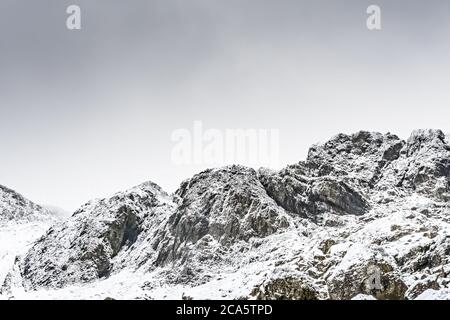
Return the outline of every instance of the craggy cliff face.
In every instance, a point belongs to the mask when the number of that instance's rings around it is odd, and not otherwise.
[[[277,171],[266,169],[255,170],[241,166],[232,166],[204,171],[185,181],[173,195],[169,195],[156,185],[149,182],[115,195],[111,199],[95,200],[85,205],[64,222],[55,224],[22,255],[17,258],[2,286],[2,294],[15,298],[19,289],[23,295],[37,295],[45,289],[56,289],[80,297],[103,297],[116,294],[116,298],[126,297],[155,298],[247,298],[270,299],[350,299],[354,298],[403,299],[450,296],[447,287],[450,281],[450,142],[440,130],[416,130],[406,142],[391,134],[361,132],[351,135],[340,134],[325,143],[312,146],[306,160]],[[2,216],[10,219],[12,214],[8,209],[2,209]],[[0,209],[5,208],[5,199],[0,197]]]

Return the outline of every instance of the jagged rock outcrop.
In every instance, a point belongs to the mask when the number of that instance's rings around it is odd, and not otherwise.
[[[25,290],[33,290],[40,287],[59,288],[76,283],[85,283],[97,279],[108,277],[114,266],[114,258],[121,253],[131,250],[138,241],[144,241],[149,234],[157,230],[167,212],[172,210],[172,204],[167,194],[158,186],[149,182],[115,195],[109,199],[95,200],[88,203],[75,212],[68,221],[56,225],[49,229],[45,235],[39,239],[25,256],[20,263],[20,269]]]
[[[366,187],[373,187],[380,178],[381,172],[384,167],[390,163],[398,159],[405,142],[400,139],[395,135],[361,131],[353,135],[340,134],[325,143],[312,146],[308,153],[307,161],[308,167],[312,169],[315,176],[333,176],[342,178],[355,184],[359,184]]]
[[[260,180],[265,187],[268,193],[280,206],[289,211],[305,217],[315,218],[316,215],[326,212],[332,212],[338,214],[353,214],[358,215],[363,214],[369,210],[370,205],[364,195],[359,191],[349,184],[340,179],[333,177],[325,177],[313,178],[302,175],[301,165],[291,166],[278,172],[273,172],[264,169],[259,171]]]
[[[313,145],[306,160],[277,171],[266,169],[253,170],[239,165],[206,170],[183,182],[174,195],[169,195],[152,183],[147,183],[105,199],[92,201],[81,208],[65,222],[54,226],[23,255],[17,259],[1,291],[14,297],[14,287],[21,286],[27,294],[55,288],[62,290],[82,283],[101,292],[102,297],[120,298],[118,290],[125,296],[134,291],[141,298],[184,298],[331,299],[351,299],[372,296],[378,299],[413,299],[428,294],[430,290],[440,292],[450,285],[450,197],[450,150],[448,138],[440,130],[416,130],[406,142],[393,135],[361,131],[351,135],[341,134],[322,144]]]
[[[372,187],[380,178],[382,169],[400,156],[400,151],[405,143],[396,136],[389,134],[384,135],[362,131],[352,135],[339,134],[325,144],[317,144],[310,148],[307,161],[292,165],[278,172],[272,172],[268,170],[260,170],[260,180],[266,188],[269,195],[275,199],[277,203],[287,210],[301,215],[305,217],[314,217],[321,213],[330,212],[338,214],[345,214],[362,215],[370,210],[370,205],[365,190]]]
[[[415,130],[408,140],[405,150],[405,155],[407,159],[406,164],[401,172],[401,178],[397,185],[413,188],[417,192],[431,195],[446,201],[450,201],[450,146],[446,140],[444,133],[440,130]]]
[[[337,214],[352,214],[359,215],[363,214],[369,210],[370,205],[363,195],[356,188],[342,180],[331,176],[323,177],[309,177],[303,174],[302,164],[291,166],[278,172],[263,169],[259,171],[259,176],[269,195],[281,206],[288,211],[298,214],[304,217],[309,217],[315,219],[320,213],[331,212]]]
[[[207,170],[182,183],[180,187],[175,193],[178,205],[174,213],[169,219],[167,232],[161,245],[158,261],[161,265],[181,258],[183,254],[183,247],[187,244],[196,242],[208,235],[223,245],[230,245],[234,242],[241,240],[246,241],[253,237],[264,237],[289,226],[286,215],[266,193],[258,178],[255,170],[239,166],[231,166],[219,169]]]

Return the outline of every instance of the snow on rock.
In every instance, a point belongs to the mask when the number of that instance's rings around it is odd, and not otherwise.
[[[401,184],[405,184],[414,188],[417,192],[430,194],[445,201],[450,201],[450,145],[445,141],[445,136],[441,130],[415,130],[412,134],[407,143],[406,154],[410,160],[403,173]]]
[[[0,185],[0,282],[2,282],[15,260],[17,255],[24,254],[28,248],[32,245],[33,241],[42,235],[57,219],[49,211],[27,199],[18,193],[10,189]]]
[[[386,165],[399,158],[401,150],[405,143],[396,136],[388,133],[384,135],[380,133],[361,131],[352,135],[340,134],[323,144],[318,144],[311,147],[308,154],[307,162],[317,176],[334,176],[343,177],[347,180],[353,181],[364,186],[372,186],[379,180],[381,171]]]
[[[330,212],[337,214],[348,214],[361,215],[365,213],[370,209],[370,205],[359,189],[350,183],[338,178],[329,176],[325,177],[311,177],[305,176],[305,170],[301,163],[284,169],[279,172],[272,172],[262,168],[259,172],[259,177],[269,196],[273,198],[280,206],[289,211],[312,219],[317,219],[319,214]]]
[[[358,295],[352,298],[351,300],[378,300],[375,298],[371,295],[362,294],[358,294]]]
[[[164,237],[158,261],[161,265],[179,259],[186,259],[184,247],[192,243],[196,243],[204,238],[205,246],[212,242],[217,242],[225,248],[238,241],[247,241],[253,237],[264,237],[286,228],[289,224],[287,214],[267,195],[254,170],[240,166],[231,166],[223,168],[207,170],[182,183],[181,187],[177,190],[175,195],[177,199],[178,205],[176,210],[169,220],[169,226]]]
[[[375,245],[369,246],[358,244],[353,244],[345,254],[341,261],[331,270],[330,274],[325,276],[327,280],[329,293],[331,299],[350,299],[358,294],[370,294],[374,296],[378,299],[394,299],[399,300],[405,298],[405,294],[407,287],[402,280],[398,267],[394,259],[389,255],[384,252],[383,248]]]
[[[428,289],[418,296],[415,300],[450,300],[450,288],[443,288],[445,289],[436,290],[432,289]]]
[[[88,282],[98,279],[107,278],[113,270],[115,258],[119,259],[118,266],[123,256],[118,254],[125,252],[125,255],[135,247],[145,244],[146,236],[158,228],[163,216],[171,209],[171,203],[166,193],[153,183],[145,183],[122,193],[118,193],[109,199],[95,200],[88,203],[75,212],[69,220],[55,225],[49,229],[45,235],[38,240],[23,258],[18,262],[25,290],[34,290],[41,287],[52,288],[60,288],[71,284]]]
[[[46,220],[50,214],[47,210],[40,206],[32,202],[24,197],[18,193],[4,186],[0,185],[0,225],[5,224],[9,222],[22,222],[42,220]]]
[[[306,160],[277,171],[266,169],[255,170],[241,166],[232,166],[204,171],[183,182],[174,195],[169,195],[152,183],[147,183],[105,199],[92,201],[81,208],[67,221],[54,225],[48,232],[12,263],[1,290],[3,297],[25,299],[45,298],[52,299],[111,299],[335,299],[449,299],[450,273],[450,153],[448,137],[438,130],[416,130],[406,142],[391,134],[373,133],[362,131],[352,135],[337,135],[329,141],[312,147]]]

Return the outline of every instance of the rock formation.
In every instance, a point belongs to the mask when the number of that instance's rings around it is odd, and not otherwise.
[[[53,225],[27,252],[16,259],[2,287],[2,294],[11,297],[34,297],[55,288],[71,297],[124,298],[180,298],[303,299],[348,299],[372,296],[377,299],[408,299],[442,296],[450,284],[450,146],[448,137],[441,130],[416,130],[406,142],[394,135],[361,131],[351,135],[340,134],[325,143],[312,146],[306,160],[277,171],[264,168],[257,170],[240,166],[231,166],[204,171],[183,182],[175,194],[169,195],[154,183],[149,182],[105,199],[92,201],[80,208],[66,221]],[[2,216],[10,219],[24,214],[3,209]]]

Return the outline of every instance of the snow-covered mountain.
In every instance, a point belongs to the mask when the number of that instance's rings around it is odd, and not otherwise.
[[[183,182],[172,196],[151,181],[106,199],[91,201],[79,209],[68,220],[55,224],[12,264],[0,291],[4,298],[59,298],[174,299],[204,298],[229,299],[368,299],[372,296],[378,299],[401,299],[450,298],[450,141],[441,130],[416,130],[406,142],[391,134],[361,132],[351,135],[340,134],[325,143],[312,146],[306,160],[277,171],[266,169],[255,170],[241,166],[232,166],[204,171]]]
[[[17,255],[25,253],[35,240],[43,234],[56,220],[54,216],[49,211],[27,199],[18,193],[6,187],[0,185],[0,281],[3,281],[7,273],[14,261]]]
[[[49,212],[40,206],[32,202],[13,190],[10,189],[4,186],[0,185],[0,223],[6,223],[12,221],[18,222],[22,222],[40,219],[45,217],[49,215]]]

